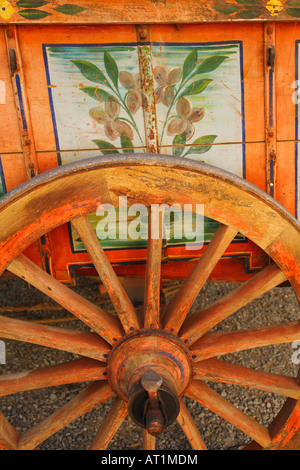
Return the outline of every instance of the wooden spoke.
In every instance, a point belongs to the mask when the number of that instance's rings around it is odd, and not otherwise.
[[[237,230],[224,225],[220,225],[213,238],[198,262],[177,293],[172,299],[167,308],[164,317],[164,328],[177,334],[179,330],[201,289],[224,252],[237,233]]]
[[[0,450],[16,450],[18,445],[19,435],[19,434],[7,420],[1,412],[0,413]]]
[[[145,429],[144,428],[142,433],[143,439],[143,450],[155,450],[156,446],[156,437],[148,433],[149,432]]]
[[[0,377],[0,397],[9,395],[20,392],[54,386],[80,382],[100,380],[106,380],[106,376],[104,374],[106,370],[106,365],[95,360],[91,359],[79,359],[74,361],[62,364],[37,369],[2,375]]]
[[[160,319],[159,315],[160,309],[160,294],[161,272],[162,243],[163,229],[163,213],[158,206],[151,206],[151,210],[149,215],[148,234],[147,259],[147,263],[145,283],[144,308],[144,328],[160,328]]]
[[[83,216],[72,221],[72,222],[88,252],[99,275],[114,305],[120,320],[126,333],[139,327],[138,319],[134,307],[107,257],[87,217]]]
[[[209,409],[242,431],[262,446],[265,447],[271,443],[270,435],[267,429],[252,418],[242,412],[205,384],[199,380],[193,380],[185,395],[195,400],[205,407]]]
[[[128,414],[127,403],[120,399],[116,398],[108,414],[105,418],[103,423],[90,448],[90,450],[105,450],[113,437]]]
[[[40,423],[34,426],[30,429],[20,436],[18,450],[32,450],[34,449],[45,440],[70,423],[102,403],[115,396],[107,382],[95,382],[82,392],[52,414]]]
[[[112,345],[115,339],[119,339],[122,335],[122,329],[118,320],[100,308],[85,299],[51,276],[40,268],[30,260],[21,254],[9,265],[8,270],[26,281],[50,297],[85,323]]]
[[[187,438],[191,446],[195,450],[207,450],[205,443],[204,443],[200,434],[185,404],[181,398],[180,403],[180,412],[177,418],[177,421],[181,427]]]
[[[195,361],[198,361],[230,353],[237,351],[278,344],[292,342],[300,339],[300,322],[298,321],[267,327],[244,330],[235,331],[228,333],[208,333],[198,340],[193,346],[190,351]]]
[[[274,264],[272,264],[246,282],[224,296],[219,300],[207,307],[191,315],[184,324],[180,332],[180,336],[183,341],[188,340],[190,346],[204,334],[220,322],[250,302],[286,280],[285,274]]]
[[[0,337],[5,338],[32,343],[48,347],[66,351],[106,362],[106,358],[110,351],[109,345],[95,333],[84,332],[42,325],[31,322],[4,317],[0,315]]]
[[[194,369],[195,377],[204,380],[210,380],[214,382],[228,383],[257,389],[289,397],[296,399],[300,399],[300,382],[295,378],[269,373],[262,371],[255,370],[216,359],[208,359],[195,364]]]

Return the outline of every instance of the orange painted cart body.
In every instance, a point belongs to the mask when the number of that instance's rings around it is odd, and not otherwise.
[[[87,12],[64,15],[51,9],[51,2],[41,10],[52,14],[41,19],[24,21],[21,8],[11,2],[15,10],[9,20],[3,20],[2,39],[0,43],[1,65],[0,79],[5,87],[5,101],[1,105],[2,119],[0,130],[0,152],[5,190],[9,191],[32,176],[68,162],[103,153],[94,141],[99,139],[115,146],[121,154],[128,151],[118,139],[110,140],[105,134],[105,128],[89,115],[89,111],[98,105],[96,100],[81,90],[97,85],[105,91],[112,92],[109,88],[91,81],[72,62],[79,52],[82,59],[92,63],[93,48],[98,58],[97,64],[104,68],[103,56],[106,50],[120,62],[120,74],[138,74],[148,60],[153,71],[160,67],[167,71],[173,66],[173,55],[178,55],[177,66],[182,68],[184,60],[193,49],[197,49],[199,65],[211,53],[227,58],[216,71],[202,75],[213,82],[203,91],[205,116],[200,122],[194,122],[195,133],[193,138],[185,142],[183,155],[193,142],[206,135],[214,136],[210,150],[189,157],[223,168],[245,178],[263,190],[275,191],[277,199],[295,216],[295,154],[294,150],[295,108],[292,102],[295,64],[290,63],[288,72],[285,61],[287,54],[276,62],[276,74],[288,74],[288,83],[278,80],[282,87],[276,92],[289,111],[282,116],[285,132],[279,127],[281,152],[276,154],[271,185],[269,187],[270,158],[268,146],[266,108],[270,98],[265,94],[269,83],[269,67],[265,65],[267,52],[264,43],[266,24],[262,22],[239,21],[232,23],[230,15],[218,15],[217,8],[209,7],[210,14],[200,17],[197,22],[190,20],[191,11],[187,3],[187,19],[179,21],[173,12],[167,24],[157,21],[151,24],[140,26],[144,9],[153,9],[153,2],[135,3],[136,22],[129,18],[115,25],[115,9],[127,11],[126,4],[110,2],[110,18],[90,21],[86,19]],[[81,250],[74,249],[68,226],[56,230],[41,241],[40,254],[33,247],[32,256],[37,257],[57,279],[70,283],[77,272],[89,273],[89,257]],[[148,126],[149,116],[142,115],[141,108],[132,117],[138,120],[141,139],[131,139],[133,151],[147,151],[176,156],[175,134],[168,136],[166,130],[161,141],[162,126],[171,103],[167,100],[148,107],[148,112],[152,115],[153,129]],[[251,242],[237,240],[228,249],[212,276],[213,280],[244,281],[265,264],[265,255]],[[183,244],[168,243],[164,251],[163,276],[168,279],[185,277],[205,248],[188,252]],[[112,243],[112,249],[107,248],[108,256],[119,275],[145,273],[146,249],[134,244],[128,249]],[[149,96],[168,83],[157,80],[153,73],[142,91]],[[278,34],[288,37],[280,28],[296,30],[291,24],[271,24]],[[11,77],[9,53],[15,50],[16,69]],[[282,102],[272,111],[280,123]],[[79,144],[70,143],[72,134],[82,136]],[[77,103],[77,116],[73,115],[75,107],[68,109],[68,100]],[[66,62],[66,69],[59,77],[61,60]],[[278,127],[272,126],[272,132],[276,137]],[[167,2],[164,8],[169,11],[173,6]],[[269,20],[277,19],[266,10]],[[85,25],[84,29],[75,23],[82,21]],[[223,120],[226,112],[231,124]],[[125,82],[122,93],[129,92]],[[280,40],[279,56],[284,46]],[[62,134],[70,134],[70,139],[64,139]],[[290,53],[293,45],[287,43]],[[169,117],[176,112],[174,106]],[[127,62],[127,70],[121,70]],[[85,113],[79,110],[85,105]],[[160,3],[156,10],[163,9]],[[143,56],[142,48],[147,49]]]
[[[38,175],[64,164],[99,155],[135,153],[149,153],[195,159],[228,171],[247,180],[273,197],[296,218],[300,217],[299,170],[298,92],[300,69],[300,7],[287,0],[246,2],[232,0],[184,1],[107,1],[79,0],[66,5],[63,1],[34,2],[0,1],[0,148],[2,193],[8,193]],[[82,246],[74,228],[68,223],[51,231],[25,250],[27,257],[59,281],[68,284],[76,282],[76,276],[96,274],[88,254]],[[265,252],[246,237],[237,237],[226,249],[222,258],[210,275],[210,279],[231,282],[247,281],[264,267],[269,259]],[[146,272],[147,249],[145,245],[132,242],[127,245],[111,240],[104,247],[108,258],[118,276],[144,276]],[[187,277],[207,248],[208,242],[199,250],[186,250],[185,243],[167,239],[163,248],[161,275],[162,279],[181,279]],[[299,425],[299,404],[291,399],[290,433],[288,446],[296,442]],[[207,218],[204,232],[209,242],[217,228]],[[186,79],[179,84],[178,72]],[[103,78],[105,70],[109,76],[109,82]]]

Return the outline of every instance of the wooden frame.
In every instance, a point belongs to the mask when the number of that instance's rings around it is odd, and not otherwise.
[[[0,2],[5,9],[0,14],[2,23],[12,22],[18,24],[40,23],[47,24],[83,23],[88,24],[116,24],[159,23],[163,24],[170,23],[174,24],[208,22],[237,21],[295,21],[299,16],[299,5],[292,0],[267,0],[248,1],[230,0],[226,1],[220,0],[197,1],[183,0],[179,3],[174,0],[153,1],[147,0],[119,0],[103,1],[97,2],[93,0],[79,0],[66,4],[64,0],[48,1],[34,2],[24,2],[13,0]]]

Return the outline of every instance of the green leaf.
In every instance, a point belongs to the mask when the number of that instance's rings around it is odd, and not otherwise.
[[[260,9],[252,9],[250,10],[245,10],[238,13],[237,13],[236,17],[242,19],[253,19],[257,18],[262,15],[262,10]]]
[[[109,77],[112,81],[116,88],[118,88],[119,71],[118,68],[117,64],[110,54],[106,50],[104,53],[104,62],[107,73]]]
[[[85,10],[86,8],[77,5],[71,4],[64,4],[53,9],[56,11],[63,14],[72,15],[77,14]]]
[[[202,80],[197,80],[192,83],[182,92],[178,98],[178,99],[182,97],[182,96],[191,95],[195,95],[200,93],[213,81],[210,79],[200,79]]]
[[[120,137],[121,147],[123,148],[123,152],[126,153],[134,153],[133,146],[131,139],[127,136],[125,132],[122,132]]]
[[[81,73],[90,81],[103,84],[108,84],[108,82],[105,76],[98,67],[90,62],[82,60],[71,60],[72,63],[77,66]]]
[[[244,5],[259,5],[259,4],[258,0],[236,0],[237,3]]]
[[[30,10],[32,9],[27,9],[23,10],[19,10],[18,14],[26,19],[33,20],[39,20],[52,15],[52,14],[45,11],[40,10],[36,9]]]
[[[38,8],[43,6],[49,3],[48,1],[41,1],[37,0],[35,1],[28,2],[24,1],[18,1],[16,5],[22,8]]]
[[[117,153],[118,154],[120,153],[116,148],[115,146],[108,142],[103,140],[96,140],[98,139],[94,140],[93,141],[98,147],[104,155],[115,154]]]
[[[300,1],[298,0],[290,0],[288,1],[287,1],[285,5],[288,6],[300,6]]]
[[[184,156],[186,156],[190,154],[201,154],[205,153],[210,150],[211,147],[213,143],[217,136],[215,135],[208,135],[199,138],[194,141],[192,145]]]
[[[203,73],[207,73],[213,71],[221,65],[228,56],[213,56],[204,60],[199,66],[196,71],[196,75]]]
[[[296,18],[300,17],[300,8],[290,8],[286,10],[285,9],[286,14],[289,14],[287,15],[294,17],[298,17]]]
[[[173,140],[173,145],[176,145],[177,147],[173,147],[172,150],[173,156],[179,157],[180,156],[181,156],[184,150],[184,147],[178,147],[180,145],[185,145],[186,143],[186,135],[185,133],[181,133],[183,134],[176,135]]]
[[[99,102],[113,101],[117,101],[116,98],[104,90],[100,88],[96,87],[81,87],[80,90],[84,92],[94,99]]]
[[[193,49],[186,58],[183,65],[182,74],[182,80],[183,80],[192,72],[196,65],[198,57],[197,50],[195,49]]]
[[[231,14],[236,12],[240,10],[240,7],[238,6],[227,4],[222,5],[224,6],[218,7],[213,7],[215,10],[221,13],[226,14]]]

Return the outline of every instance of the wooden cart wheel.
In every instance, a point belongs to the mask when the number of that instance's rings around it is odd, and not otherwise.
[[[93,331],[84,332],[52,327],[0,316],[0,337],[37,344],[84,356],[70,363],[0,377],[0,397],[23,391],[70,383],[92,381],[86,389],[43,421],[22,434],[18,433],[1,413],[0,418],[0,447],[4,449],[33,449],[66,425],[112,397],[116,399],[91,445],[90,449],[105,449],[128,413],[143,429],[143,449],[155,449],[155,438],[176,418],[194,450],[207,448],[182,398],[186,395],[220,416],[253,439],[252,448],[299,448],[300,412],[299,408],[300,386],[297,378],[278,375],[230,364],[216,357],[232,352],[293,341],[300,338],[300,321],[260,328],[217,333],[209,332],[213,327],[252,300],[288,279],[299,299],[300,295],[300,228],[295,219],[269,196],[244,180],[210,166],[191,161],[156,155],[136,154],[120,156],[99,157],[70,164],[42,174],[3,197],[0,208],[0,273],[7,269],[45,293],[85,323]],[[143,322],[139,318],[85,216],[95,211],[99,203],[118,203],[119,195],[126,195],[129,202],[139,202],[144,204],[203,203],[207,216],[219,222],[220,226],[204,253],[178,292],[162,313],[159,301],[160,290],[161,238],[148,240],[144,311]],[[23,254],[24,249],[53,228],[72,220],[113,302],[117,316],[111,315],[80,296],[39,268]],[[188,316],[190,308],[213,269],[238,231],[249,238],[268,254],[272,262],[252,278],[215,303]],[[288,398],[280,414],[268,429],[241,411],[206,384],[207,380],[235,384],[282,395]]]

